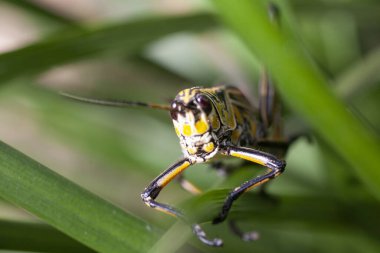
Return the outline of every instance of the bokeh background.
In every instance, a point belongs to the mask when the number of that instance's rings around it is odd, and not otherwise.
[[[85,104],[65,99],[58,94],[62,91],[86,97],[121,99],[159,103],[169,103],[179,90],[196,85],[207,86],[223,83],[238,86],[255,102],[260,71],[263,66],[238,37],[215,18],[216,12],[212,4],[204,0],[108,0],[36,0],[32,1],[10,0],[0,2],[0,140],[84,188],[148,223],[160,231],[151,241],[156,252],[380,252],[379,204],[347,162],[309,127],[309,123],[285,104],[284,120],[287,133],[305,132],[312,136],[312,143],[300,138],[290,149],[287,156],[287,172],[268,187],[268,192],[275,198],[274,202],[258,199],[255,191],[238,201],[232,215],[245,230],[258,230],[261,239],[255,242],[244,242],[230,233],[226,224],[214,226],[207,222],[203,226],[211,235],[224,238],[225,246],[221,249],[211,249],[197,241],[186,226],[176,223],[175,219],[147,208],[140,199],[140,193],[151,180],[181,156],[179,144],[168,113],[144,108],[119,109]],[[375,0],[356,0],[312,1],[288,0],[286,12],[294,20],[292,28],[303,46],[330,84],[330,89],[343,101],[349,110],[373,136],[378,136],[380,129],[380,25],[380,3]],[[0,201],[0,251],[67,252],[65,247],[70,247],[71,252],[86,252],[91,250],[59,233],[33,214],[5,200]],[[202,203],[220,204],[223,198],[216,189],[230,189],[261,171],[245,167],[228,178],[221,177],[206,165],[197,165],[187,171],[186,176],[208,193],[202,199]],[[192,199],[192,195],[182,190],[174,180],[160,195],[160,199],[178,206]]]

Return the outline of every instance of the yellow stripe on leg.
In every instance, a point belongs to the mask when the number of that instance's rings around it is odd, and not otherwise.
[[[270,179],[271,178],[267,178],[263,180],[255,184],[254,184],[243,191],[245,192],[249,191],[254,188],[269,181]]]
[[[178,218],[178,215],[174,214],[176,213],[171,212],[166,209],[163,208],[159,206],[155,206],[157,207],[154,207],[154,209],[166,214],[170,215],[170,216]]]
[[[167,185],[170,181],[185,169],[188,167],[189,167],[190,163],[189,161],[185,161],[185,162],[171,171],[166,175],[159,180],[158,179],[157,183],[159,187],[163,187]]]
[[[261,165],[266,166],[266,161],[260,160],[262,159],[255,158],[255,157],[251,155],[247,155],[242,153],[231,150],[230,155],[236,157],[253,162]]]

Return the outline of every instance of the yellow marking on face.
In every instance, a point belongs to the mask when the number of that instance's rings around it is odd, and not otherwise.
[[[190,165],[190,162],[187,161],[185,162],[173,170],[169,172],[166,176],[162,177],[161,179],[157,181],[157,185],[160,187],[164,187],[165,186],[175,177],[184,170]]]
[[[203,134],[208,130],[208,126],[207,122],[202,119],[201,119],[195,123],[195,127],[197,134]]]
[[[182,91],[178,94],[181,98],[181,102],[182,101],[186,104],[190,101],[193,96],[191,93],[191,89],[186,89]]]
[[[261,165],[265,166],[265,161],[263,161],[251,156],[239,153],[232,151],[231,150],[231,155],[235,157],[236,157],[250,161]]]
[[[215,148],[214,144],[213,142],[209,142],[209,143],[203,145],[203,150],[208,153],[212,152]]]
[[[183,126],[182,133],[186,136],[191,136],[192,132],[191,130],[191,126],[188,124],[184,124]]]
[[[197,148],[193,147],[187,147],[187,152],[192,155],[193,155],[197,152]]]
[[[175,126],[175,131],[177,136],[180,137],[180,133],[179,129]]]

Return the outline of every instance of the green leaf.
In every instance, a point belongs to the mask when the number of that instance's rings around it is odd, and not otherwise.
[[[239,247],[233,252],[245,252],[253,248],[259,252],[278,252],[278,244],[285,244],[281,248],[283,252],[294,252],[294,248],[304,248],[305,252],[315,249],[322,252],[337,252],[327,246],[316,242],[316,238],[328,235],[333,238],[341,236],[343,240],[347,238],[356,238],[358,246],[351,252],[361,252],[360,248],[369,248],[371,252],[376,252],[380,247],[377,241],[378,237],[378,228],[380,224],[376,218],[380,208],[377,202],[344,203],[325,195],[319,196],[272,196],[276,199],[270,199],[254,194],[246,194],[234,203],[229,219],[237,221],[241,228],[257,230],[261,234],[260,239],[252,244],[242,242],[229,231],[221,224],[214,226],[208,223],[202,224],[209,237],[221,237],[225,242],[223,249],[218,249],[218,252],[231,252],[238,243]],[[218,212],[229,190],[212,190],[200,196],[184,202],[185,211],[197,221],[208,222],[212,220]],[[178,221],[156,243],[149,252],[177,252],[185,243],[189,239],[193,237],[192,244],[202,249],[206,248],[189,232],[189,227]],[[278,234],[289,235],[290,230],[297,235],[289,237],[291,243],[275,235]],[[337,248],[345,248],[345,243],[335,238],[333,242]],[[307,242],[299,239],[306,234],[310,234],[314,239]],[[363,234],[357,235],[359,229]]]
[[[316,68],[314,64],[300,47],[298,42],[286,28],[287,20],[282,18],[279,25],[270,21],[267,11],[267,3],[263,1],[256,1],[244,0],[237,2],[225,0],[218,0],[213,2],[222,18],[246,44],[251,51],[256,54],[269,69],[277,81],[277,87],[285,101],[293,110],[303,117],[322,138],[330,145],[354,168],[356,173],[378,199],[380,199],[380,170],[378,169],[380,148],[378,139],[362,126],[359,121],[350,114],[344,104],[336,97],[328,86],[327,81]],[[281,17],[286,17],[286,10],[281,8]]]
[[[45,18],[51,21],[55,22],[59,24],[72,25],[76,25],[73,20],[67,17],[62,16],[47,9],[45,9],[43,4],[38,4],[33,2],[22,0],[4,0],[8,3],[16,6],[40,17]]]
[[[95,251],[88,248],[64,234],[45,224],[24,222],[20,222],[0,220],[0,249],[27,251],[46,252],[63,253],[68,252],[77,253],[90,253]]]
[[[60,230],[98,252],[145,252],[156,239],[155,229],[146,223],[103,200],[64,178],[2,142],[0,142],[0,196],[5,199],[24,208]]]
[[[141,20],[134,21],[101,27],[84,29],[74,28],[59,32],[43,40],[36,43],[17,50],[0,55],[0,82],[4,84],[4,81],[29,74],[33,74],[56,65],[85,58],[100,53],[108,51],[122,51],[125,53],[135,53],[140,51],[151,42],[169,34],[186,30],[197,31],[207,29],[215,25],[215,22],[212,16],[204,14],[176,17],[164,17],[148,18]]]

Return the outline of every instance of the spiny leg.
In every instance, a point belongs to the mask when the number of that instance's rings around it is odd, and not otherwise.
[[[280,157],[284,156],[290,144],[288,141],[271,141],[263,140],[262,142],[258,142],[257,145],[262,148],[267,148],[270,150],[276,149],[275,155]],[[231,231],[233,233],[239,237],[244,241],[253,241],[258,239],[259,235],[257,231],[243,231],[239,226],[235,220],[229,220],[228,224]],[[231,174],[234,170],[246,165],[251,164],[251,161],[246,160],[242,160],[241,163],[232,166],[219,161],[211,164],[212,168],[216,169],[218,173],[224,176]],[[270,201],[274,204],[278,204],[279,200],[275,197],[267,193],[267,188],[268,184],[263,184],[258,187],[258,194],[264,199]]]
[[[239,229],[239,224],[234,220],[229,219],[228,221],[228,225],[231,232],[236,235],[244,241],[253,241],[258,240],[260,234],[256,231],[243,231],[240,227]],[[218,174],[224,177],[226,177],[231,174],[232,174],[234,170],[251,163],[252,162],[246,160],[242,160],[241,163],[237,164],[233,166],[225,164],[224,163],[219,161],[217,162],[212,163],[211,166],[213,169],[217,170]],[[267,191],[266,186],[269,184],[263,184],[258,187],[259,193],[258,191],[259,196],[266,200],[268,200],[275,204],[276,204],[278,203],[278,199],[267,193]]]
[[[171,166],[150,183],[148,187],[142,192],[141,197],[144,203],[148,206],[170,215],[176,217],[189,224],[189,222],[186,218],[181,211],[169,205],[165,204],[155,201],[159,194],[162,189],[174,178],[181,173],[192,164],[186,157]],[[223,243],[221,239],[215,238],[211,240],[207,238],[206,234],[199,224],[193,224],[192,227],[194,234],[204,243],[211,246],[222,246]]]
[[[270,170],[268,173],[245,182],[240,186],[231,191],[227,197],[220,212],[217,217],[213,220],[213,224],[220,223],[226,219],[232,205],[234,201],[238,199],[242,194],[251,189],[268,181],[281,174],[284,170],[286,163],[283,161],[270,154],[252,149],[248,148],[237,147],[231,146],[226,146],[221,149],[222,154],[236,157],[256,163],[266,167]]]

